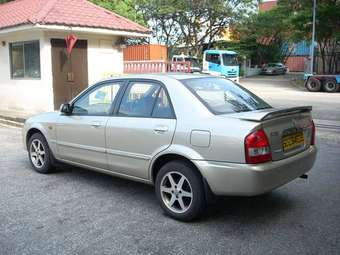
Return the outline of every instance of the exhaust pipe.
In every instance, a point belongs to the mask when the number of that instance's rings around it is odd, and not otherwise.
[[[306,174],[304,174],[299,177],[303,179],[308,179],[308,175]]]

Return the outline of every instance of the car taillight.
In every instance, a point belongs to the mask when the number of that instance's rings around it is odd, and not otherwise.
[[[316,130],[314,121],[312,119],[311,121],[311,130],[312,128],[311,133],[312,131],[311,136],[311,145],[315,145],[315,134]]]
[[[247,136],[245,139],[245,145],[246,163],[253,164],[255,164],[267,162],[272,160],[272,156],[270,148],[269,141],[263,129],[262,129],[255,131]]]

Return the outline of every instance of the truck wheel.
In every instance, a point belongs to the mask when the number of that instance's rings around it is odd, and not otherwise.
[[[306,85],[307,90],[313,92],[317,92],[321,90],[321,81],[313,77],[310,77],[307,82]]]
[[[323,84],[323,88],[326,92],[333,93],[337,91],[338,91],[338,86],[335,80],[333,79],[328,79],[326,80],[325,80]]]
[[[206,206],[204,189],[202,180],[197,171],[190,165],[181,161],[171,161],[162,167],[157,175],[155,184],[156,194],[163,210],[172,218],[182,221],[191,221],[201,216]]]

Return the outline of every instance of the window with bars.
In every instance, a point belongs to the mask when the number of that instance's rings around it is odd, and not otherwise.
[[[30,78],[37,79],[41,78],[40,65],[40,45],[38,40],[36,41],[32,41],[20,42],[10,43],[9,46],[10,53],[11,75],[11,79]]]

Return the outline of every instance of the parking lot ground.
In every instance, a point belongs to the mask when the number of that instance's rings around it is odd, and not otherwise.
[[[38,174],[31,169],[26,152],[22,149],[21,129],[0,126],[0,255],[30,254],[203,254],[340,254],[340,130],[336,125],[340,110],[337,105],[339,94],[309,93],[290,86],[286,77],[256,77],[240,81],[244,86],[258,94],[274,105],[313,104],[316,117],[323,121],[333,121],[330,127],[326,125],[317,127],[317,145],[319,151],[315,165],[311,171],[307,180],[298,179],[266,195],[246,198],[234,197],[220,198],[208,208],[205,217],[193,223],[184,223],[173,220],[164,215],[156,200],[153,187],[69,166],[61,166],[56,173],[46,175]]]
[[[317,139],[319,151],[316,163],[307,180],[298,179],[266,195],[248,198],[233,197],[229,198],[219,198],[214,204],[210,205],[204,218],[194,223],[184,223],[173,220],[164,215],[156,201],[153,187],[69,166],[61,167],[57,173],[46,175],[38,174],[31,169],[26,152],[22,149],[20,128],[0,127],[0,255],[24,254],[187,254],[339,254],[340,248],[340,156],[340,132],[332,130],[319,129]]]

